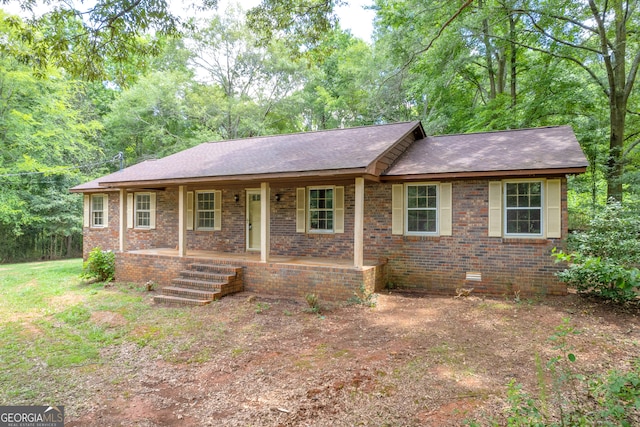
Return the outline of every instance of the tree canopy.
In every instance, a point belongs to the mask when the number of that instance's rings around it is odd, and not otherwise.
[[[371,3],[376,15],[371,43],[356,38],[337,20],[336,7],[347,0],[265,0],[248,12],[236,4],[217,11],[215,0],[192,5],[193,15],[175,14],[164,0],[99,1],[80,10],[66,2],[48,0],[46,13],[15,16],[0,12],[0,172],[0,233],[5,243],[0,249],[0,260],[68,254],[79,244],[82,212],[78,196],[68,194],[69,187],[119,168],[118,153],[123,153],[127,165],[169,154],[202,142],[261,135],[421,119],[429,135],[568,124],[573,127],[591,164],[587,174],[569,179],[570,227],[582,227],[610,195],[631,205],[640,199],[640,106],[635,85],[640,59],[638,1],[498,0],[454,1],[376,0]],[[36,11],[36,0],[21,1],[22,9]]]

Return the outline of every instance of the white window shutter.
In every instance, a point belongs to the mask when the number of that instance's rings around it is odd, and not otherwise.
[[[108,227],[109,225],[109,208],[108,204],[109,196],[108,194],[105,194],[101,197],[103,197],[103,227]]]
[[[156,193],[151,193],[149,194],[150,198],[150,221],[149,228],[151,229],[155,229],[156,227]]]
[[[128,193],[127,196],[127,228],[133,228],[134,226],[134,194],[132,193]]]
[[[439,187],[439,234],[442,236],[452,236],[452,183],[442,183]]]
[[[296,232],[304,233],[306,230],[306,188],[302,187],[296,189]]]
[[[187,230],[193,230],[194,228],[194,192],[190,190],[187,194],[186,218],[187,226]]]
[[[404,184],[393,184],[392,187],[392,234],[396,235],[400,235],[404,234]]]
[[[547,238],[562,238],[561,201],[561,179],[551,179],[547,180],[546,197],[546,220]]]
[[[488,237],[502,237],[502,182],[498,181],[489,182],[489,193],[488,226]]]
[[[344,233],[344,186],[336,186],[334,190],[334,213],[335,217],[334,220],[334,233]]]
[[[90,227],[91,222],[90,195],[86,194],[85,193],[83,200],[84,207],[83,220],[83,226],[86,227]]]
[[[214,230],[221,230],[222,218],[222,192],[219,190],[213,192],[214,194]]]

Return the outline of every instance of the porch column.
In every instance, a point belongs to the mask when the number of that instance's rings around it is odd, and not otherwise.
[[[362,267],[364,264],[364,241],[363,243],[364,235],[364,178],[359,177],[355,179],[355,207],[354,230],[354,267]]]
[[[269,262],[270,238],[270,188],[268,182],[263,182],[261,185],[261,193],[260,197],[261,203],[261,246],[260,250],[261,256],[261,262]]]
[[[125,252],[126,248],[127,221],[127,198],[126,189],[120,189],[119,192],[120,203],[119,220],[119,252]]]
[[[187,244],[186,239],[187,223],[186,219],[187,209],[187,194],[186,187],[182,184],[179,188],[179,211],[178,242],[178,256],[182,257],[186,256],[186,250]]]

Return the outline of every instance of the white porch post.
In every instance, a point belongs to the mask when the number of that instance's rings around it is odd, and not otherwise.
[[[364,188],[364,178],[359,177],[355,179],[355,207],[354,230],[354,267],[362,267],[364,264]]]
[[[186,252],[187,245],[186,236],[187,224],[186,217],[187,211],[187,194],[186,187],[182,184],[179,188],[179,207],[178,248],[178,256],[182,257],[186,256]]]
[[[126,248],[127,221],[127,198],[126,189],[120,189],[119,192],[120,201],[119,224],[119,252],[125,252]]]
[[[261,203],[261,226],[260,230],[261,234],[261,245],[260,249],[261,257],[261,262],[269,262],[270,240],[270,188],[268,182],[261,182],[261,193],[260,197]]]

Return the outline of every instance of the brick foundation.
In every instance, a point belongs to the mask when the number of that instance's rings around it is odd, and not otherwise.
[[[162,287],[171,285],[171,280],[178,277],[181,270],[185,270],[189,264],[210,262],[218,264],[228,264],[243,267],[242,278],[244,290],[269,295],[300,299],[311,293],[318,295],[321,301],[346,301],[363,287],[370,292],[381,290],[385,284],[385,264],[381,263],[359,269],[347,266],[331,265],[313,265],[278,263],[262,263],[257,261],[219,258],[211,259],[196,257],[181,257],[165,255],[132,253],[116,253],[116,280],[123,282],[144,283],[150,280]]]

